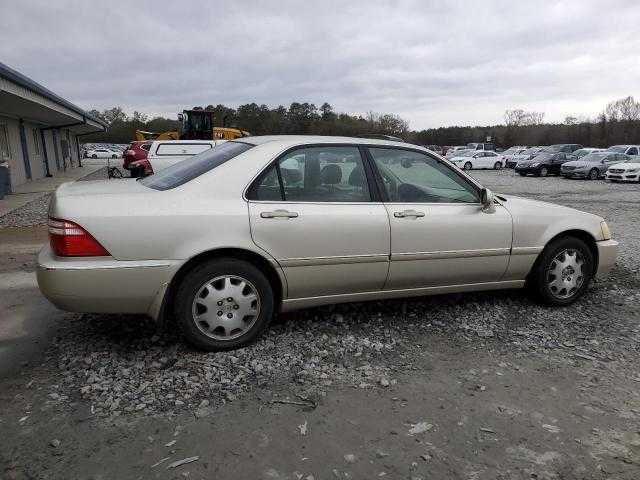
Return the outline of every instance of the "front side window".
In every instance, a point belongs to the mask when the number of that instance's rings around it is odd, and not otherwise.
[[[157,173],[142,179],[140,183],[148,187],[158,190],[166,190],[177,187],[186,183],[215,168],[229,160],[243,153],[253,147],[254,145],[242,142],[237,142],[229,141],[215,148],[207,150],[200,154],[192,156],[165,169]]]
[[[435,158],[422,153],[408,150],[385,148],[369,148],[370,152],[380,173],[389,201],[399,203],[480,203],[478,189],[453,169],[440,162]]]
[[[319,146],[293,150],[282,157],[263,174],[249,190],[248,195],[249,200],[299,202],[370,202],[371,198],[359,149],[351,146]]]

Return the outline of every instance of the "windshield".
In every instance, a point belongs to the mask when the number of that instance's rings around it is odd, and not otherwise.
[[[553,145],[545,147],[544,146],[543,152],[554,153],[556,153],[560,151],[562,147],[562,145]]]
[[[626,146],[612,146],[606,149],[610,152],[621,153],[625,153],[625,152],[627,148]]]
[[[458,152],[457,152],[455,156],[458,157],[469,157],[476,153],[474,150],[462,150]]]
[[[521,153],[524,155],[529,155],[537,153],[540,149],[538,148],[530,148],[525,150]]]
[[[596,162],[598,163],[606,157],[610,155],[609,153],[599,152],[595,152],[586,155],[581,158],[581,161],[586,162]]]
[[[477,143],[468,143],[467,146],[467,148],[471,149],[475,149],[481,144]]]
[[[537,155],[535,156],[533,160],[534,161],[543,161],[551,159],[555,154],[552,152],[544,152]]]
[[[240,142],[228,141],[204,152],[190,157],[146,178],[142,179],[141,183],[146,186],[158,190],[168,190],[184,184],[215,168],[229,160],[252,148],[254,145]]]

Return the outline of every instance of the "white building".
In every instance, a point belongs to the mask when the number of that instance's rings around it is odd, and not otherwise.
[[[0,62],[0,165],[6,162],[9,167],[11,188],[46,176],[55,176],[57,172],[78,166],[81,162],[78,136],[106,130],[107,124],[96,118],[27,77]]]

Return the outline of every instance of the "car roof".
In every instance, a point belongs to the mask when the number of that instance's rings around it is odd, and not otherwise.
[[[375,145],[386,146],[400,146],[426,150],[423,146],[403,142],[387,140],[356,137],[329,136],[309,135],[269,135],[267,136],[255,136],[243,137],[233,140],[235,141],[249,143],[255,145],[261,145],[274,142],[279,143],[284,146],[292,146],[308,144],[331,144],[329,143],[342,144]]]

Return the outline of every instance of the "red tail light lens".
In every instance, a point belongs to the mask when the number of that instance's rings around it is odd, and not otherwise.
[[[56,256],[67,257],[81,257],[104,256],[110,256],[109,252],[90,234],[80,226],[72,222],[65,220],[49,218],[48,225],[50,244],[53,251]]]

